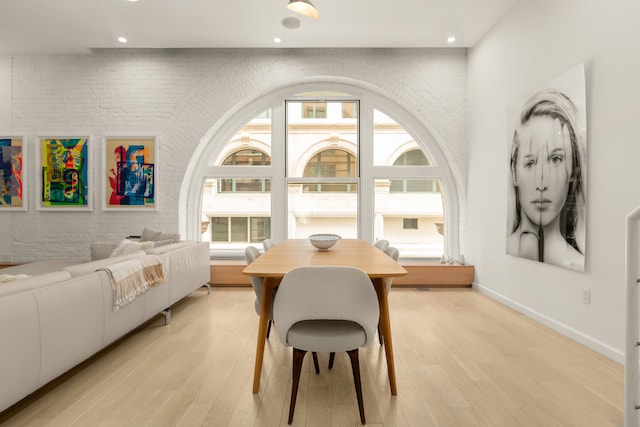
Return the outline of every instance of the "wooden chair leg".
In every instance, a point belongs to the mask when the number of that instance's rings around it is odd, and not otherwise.
[[[335,352],[331,352],[330,354],[329,361],[328,370],[332,369],[334,362],[335,356]]]
[[[366,424],[363,403],[362,391],[359,364],[358,349],[347,351],[347,352],[351,360],[354,382],[356,393],[360,416],[361,421],[363,425]]]
[[[317,356],[317,352],[312,352],[313,360],[314,365],[316,374],[319,374],[320,372],[318,360]]]
[[[269,339],[272,323],[272,320],[269,320],[268,323],[266,338]]]
[[[295,407],[298,388],[301,372],[304,356],[305,358],[306,351],[293,348],[293,379],[289,415],[288,420],[288,424],[292,423]]]

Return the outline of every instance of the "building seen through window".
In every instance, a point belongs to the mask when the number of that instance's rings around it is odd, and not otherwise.
[[[362,224],[370,225],[373,240],[386,239],[399,248],[402,258],[440,258],[444,252],[444,214],[441,178],[433,172],[429,156],[409,133],[393,119],[375,108],[363,116],[360,101],[353,99],[333,99],[324,92],[321,102],[312,99],[283,101],[284,114],[273,114],[271,110],[264,111],[250,120],[231,137],[215,159],[210,160],[212,173],[206,178],[202,192],[202,222],[208,225],[202,238],[211,242],[213,257],[235,256],[241,259],[245,247],[250,244],[258,246],[266,238],[305,238],[314,233],[328,232],[338,234],[345,238],[360,238]],[[284,138],[273,139],[273,129],[284,129]],[[272,216],[273,203],[277,204],[279,216],[275,222]],[[362,116],[374,119],[372,123],[360,123]],[[362,210],[366,205],[373,206],[373,210]],[[278,152],[278,163],[273,157]],[[284,165],[282,169],[273,166]]]

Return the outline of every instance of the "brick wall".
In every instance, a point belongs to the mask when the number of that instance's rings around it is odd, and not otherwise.
[[[466,50],[458,49],[225,49],[221,50],[98,50],[89,55],[17,56],[11,58],[11,132],[26,136],[31,149],[29,153],[29,210],[25,212],[0,212],[0,261],[22,261],[66,257],[86,258],[90,240],[116,238],[140,233],[145,224],[169,232],[178,232],[183,219],[179,214],[178,198],[187,166],[203,137],[216,122],[255,99],[293,84],[322,80],[352,84],[380,94],[413,112],[442,144],[461,182],[466,180]],[[101,145],[103,136],[157,134],[160,143],[159,164],[159,210],[155,212],[102,212],[102,170]],[[92,135],[93,212],[44,212],[35,210],[36,138],[45,135]],[[7,87],[6,81],[0,83],[0,87]]]

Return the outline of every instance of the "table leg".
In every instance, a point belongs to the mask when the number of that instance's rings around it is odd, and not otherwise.
[[[266,339],[267,327],[269,319],[269,314],[271,310],[273,290],[275,286],[275,280],[264,277],[261,300],[261,306],[258,331],[256,353],[254,370],[253,391],[255,395],[259,390],[265,343]]]
[[[388,301],[387,294],[383,279],[378,278],[374,280],[374,285],[378,298],[380,314],[380,319],[379,324],[383,338],[383,344],[385,349],[391,393],[393,395],[397,395],[397,391],[393,350]]]

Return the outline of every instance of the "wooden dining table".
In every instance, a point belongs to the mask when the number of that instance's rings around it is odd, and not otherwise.
[[[397,394],[394,359],[387,293],[384,278],[405,276],[407,272],[401,265],[369,242],[358,239],[339,239],[335,246],[326,251],[321,251],[312,246],[308,239],[287,239],[277,244],[255,260],[243,270],[244,275],[264,277],[262,292],[260,316],[254,370],[253,393],[258,393],[259,389],[268,322],[271,309],[273,292],[285,275],[294,268],[302,266],[323,265],[353,266],[361,269],[370,277],[378,298],[380,315],[379,325],[385,351],[391,392],[392,396]]]

